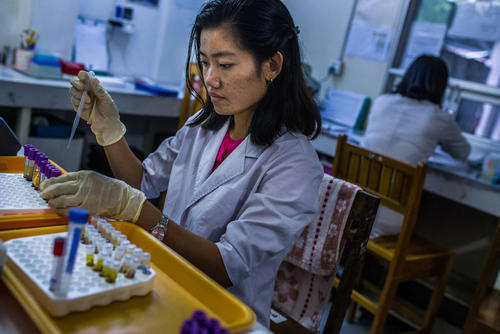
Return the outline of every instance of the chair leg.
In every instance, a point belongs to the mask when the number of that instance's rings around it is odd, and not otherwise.
[[[435,317],[439,309],[447,284],[448,280],[453,264],[454,258],[451,254],[446,264],[445,269],[439,278],[438,281],[434,287],[434,290],[430,300],[423,324],[420,332],[425,333],[430,333],[432,328]]]
[[[355,317],[357,309],[358,304],[351,300],[348,311],[347,320],[348,323],[351,324],[354,322]]]
[[[399,285],[399,281],[397,281],[387,276],[380,298],[376,314],[374,314],[374,319],[371,326],[370,330],[370,334],[378,334],[382,333],[391,305],[396,293],[397,289]]]

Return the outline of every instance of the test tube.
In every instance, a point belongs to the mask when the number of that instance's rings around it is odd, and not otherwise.
[[[25,144],[23,148],[24,148],[23,152],[24,152],[25,161],[24,168],[23,176],[27,179],[28,177],[29,163],[30,159],[28,157],[30,151],[32,150],[33,146],[29,144]]]
[[[149,252],[143,252],[141,258],[141,268],[143,273],[146,274],[150,274],[150,266],[151,256]]]
[[[60,171],[57,167],[53,166],[52,165],[51,172],[51,176],[50,176],[51,178],[61,176],[62,174],[61,169]]]
[[[120,247],[123,243],[123,242],[127,240],[127,239],[126,235],[122,234],[121,233],[118,239],[118,245],[120,245]]]
[[[58,293],[60,289],[63,274],[64,262],[64,248],[66,239],[62,237],[54,238],[53,249],[53,254],[54,256],[52,268],[52,272],[50,280],[49,290],[54,291],[52,292]]]
[[[38,190],[40,179],[40,172],[41,162],[44,161],[48,160],[48,158],[45,154],[41,152],[37,152],[36,155],[35,163],[33,171],[32,186],[37,190]]]
[[[90,267],[93,267],[94,265],[94,245],[90,244],[87,244],[85,250],[86,248],[86,265]]]
[[[27,156],[29,160],[28,162],[27,179],[28,181],[32,181],[33,173],[34,168],[36,159],[36,155],[38,151],[35,147],[32,147]]]
[[[63,278],[61,287],[61,291],[62,297],[66,295],[68,290],[72,275],[75,261],[76,260],[80,237],[83,229],[88,220],[88,211],[81,209],[74,208],[69,211],[68,220],[69,220],[68,231],[68,240],[65,246],[65,264]]]

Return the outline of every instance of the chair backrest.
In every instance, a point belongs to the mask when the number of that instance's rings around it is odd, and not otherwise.
[[[203,102],[196,98],[195,97],[194,92],[192,92],[186,82],[185,90],[183,99],[181,105],[180,116],[179,114],[178,130],[182,127],[189,117],[202,108]],[[193,88],[198,91],[204,101],[207,96],[205,88],[201,81],[201,74],[197,63],[189,63],[189,72],[186,81],[189,80],[193,84]]]
[[[397,246],[403,255],[408,244],[412,234],[420,205],[426,171],[426,163],[420,163],[415,166],[381,154],[377,153],[347,142],[347,136],[343,135],[338,140],[332,171],[333,176],[346,180],[359,186],[364,190],[380,198],[380,203],[385,206],[404,215],[404,219]]]
[[[362,190],[357,193],[352,205],[341,240],[339,259],[343,266],[343,270],[338,287],[333,291],[332,302],[332,306],[325,325],[323,333],[339,333],[348,307],[351,299],[351,294],[357,280],[361,273],[362,267],[362,263],[361,259],[366,250],[366,246],[379,205],[379,198]],[[346,253],[346,245],[349,245]]]
[[[280,267],[278,274],[273,301],[273,307],[286,314],[288,318],[311,331],[316,331],[320,325],[321,316],[326,308],[335,275],[337,265],[341,259],[344,266],[341,280],[334,294],[335,298],[329,313],[324,333],[339,333],[349,303],[352,289],[361,269],[361,255],[364,251],[378,207],[379,202],[378,198],[345,181],[333,178],[326,174],[320,187],[320,211],[310,225],[306,227],[290,253]],[[272,329],[278,332],[290,332],[289,324],[277,325]],[[347,243],[349,250],[344,253]]]

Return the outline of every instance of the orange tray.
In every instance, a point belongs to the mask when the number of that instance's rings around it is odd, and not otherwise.
[[[157,240],[144,230],[136,225],[124,222],[113,222],[113,226],[126,235],[130,241],[151,254],[152,266],[157,275],[151,293],[141,297],[134,297],[129,300],[116,302],[106,306],[98,306],[83,312],[75,312],[61,318],[52,317],[36,300],[28,288],[14,273],[8,260],[4,268],[2,278],[4,282],[42,333],[76,333],[80,334],[101,333],[179,333],[183,321],[191,316],[194,310],[201,309],[210,317],[219,319],[222,325],[232,332],[238,332],[251,328],[255,321],[255,314],[250,308],[172,250]],[[66,230],[65,225],[48,227],[0,231],[0,238],[6,241],[14,238],[62,232]]]
[[[0,210],[0,230],[33,227],[50,226],[67,224],[67,219],[61,215],[57,214],[55,210],[51,209],[46,209],[44,210]],[[0,156],[0,173],[23,173],[24,167],[24,157],[4,156]],[[63,174],[67,174],[62,168],[52,161],[50,162],[60,169]],[[6,196],[7,194],[2,193],[0,189],[0,196]]]

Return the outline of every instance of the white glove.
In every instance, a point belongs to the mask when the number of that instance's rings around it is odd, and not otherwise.
[[[107,217],[120,220],[130,221],[135,223],[139,217],[143,204],[146,199],[144,193],[130,186],[122,181],[105,176],[92,171],[80,171],[63,175],[58,177],[45,180],[40,186],[40,196],[48,201],[49,206],[53,207],[61,214],[68,215],[69,209],[75,207],[83,208],[89,211],[91,215],[95,215]]]
[[[107,146],[115,143],[122,138],[126,131],[126,127],[120,120],[118,111],[111,97],[102,86],[97,78],[91,78],[88,94],[84,102],[84,106],[82,110],[81,116],[91,127],[92,132],[95,134],[98,144],[102,146]],[[88,72],[80,71],[77,77],[71,78],[70,82],[72,86],[69,91],[71,96],[71,102],[76,112],[89,78]]]

